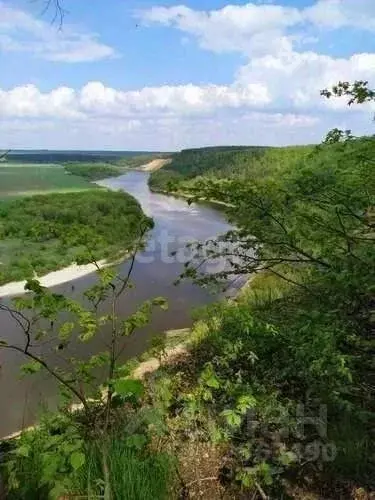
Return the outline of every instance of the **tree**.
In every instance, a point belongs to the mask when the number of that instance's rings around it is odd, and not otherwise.
[[[126,405],[137,405],[143,394],[143,386],[141,382],[131,378],[131,371],[127,365],[123,365],[121,357],[126,347],[127,338],[134,332],[148,323],[152,310],[156,307],[163,309],[167,307],[164,298],[156,298],[145,302],[132,314],[124,319],[118,314],[118,300],[132,286],[131,277],[137,252],[143,243],[144,236],[150,225],[146,218],[139,229],[138,237],[133,246],[128,272],[125,276],[118,275],[113,267],[100,268],[97,262],[92,259],[97,268],[98,282],[84,293],[85,299],[89,301],[89,308],[66,296],[54,293],[41,286],[37,280],[29,280],[24,288],[29,294],[13,300],[13,306],[0,303],[0,310],[10,315],[18,325],[23,335],[23,343],[14,343],[0,339],[0,349],[16,351],[24,355],[29,362],[22,367],[23,375],[32,375],[43,369],[58,382],[64,403],[62,408],[65,416],[69,418],[74,426],[79,426],[82,430],[72,440],[82,444],[67,448],[73,468],[79,468],[84,462],[83,441],[78,437],[84,435],[86,440],[99,441],[103,454],[102,464],[105,480],[104,499],[112,499],[108,441],[111,434],[120,424],[121,406]],[[69,347],[76,342],[89,343],[103,328],[108,331],[109,341],[105,343],[105,349],[88,357],[76,357],[70,353]],[[65,493],[66,478],[62,477],[61,485],[55,476],[56,483],[51,485],[55,495]],[[57,358],[56,362],[51,361],[44,350],[48,345]],[[102,313],[101,308],[105,303],[109,313]]]

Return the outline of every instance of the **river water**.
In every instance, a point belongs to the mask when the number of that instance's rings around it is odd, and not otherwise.
[[[193,240],[204,240],[225,232],[230,228],[222,213],[214,208],[200,204],[188,205],[186,201],[172,197],[150,192],[147,183],[149,173],[134,171],[120,177],[101,181],[101,185],[114,189],[124,190],[134,196],[140,203],[145,213],[154,218],[155,226],[148,236],[147,245],[137,258],[132,275],[132,282],[136,285],[122,297],[120,303],[120,314],[125,316],[135,310],[137,305],[150,298],[162,296],[168,300],[169,308],[167,312],[161,311],[154,313],[150,324],[127,339],[126,357],[131,357],[139,354],[147,348],[148,342],[151,337],[168,329],[182,328],[191,325],[191,313],[194,308],[210,303],[216,298],[208,291],[198,286],[186,281],[176,287],[173,283],[183,269],[183,264],[189,257],[189,252],[186,248],[186,243]],[[0,349],[0,436],[5,436],[35,422],[43,408],[55,406],[57,392],[55,383],[44,373],[23,379],[19,378],[19,367],[25,361],[21,354]],[[73,297],[80,298],[83,291],[96,282],[95,273],[54,288],[56,292],[68,294]],[[1,312],[1,338],[22,341],[21,332],[5,312]],[[105,340],[105,333],[87,345],[74,347],[74,355],[100,351]],[[119,266],[119,272],[125,275],[130,264],[126,261]],[[169,254],[174,251],[178,251],[174,257]]]

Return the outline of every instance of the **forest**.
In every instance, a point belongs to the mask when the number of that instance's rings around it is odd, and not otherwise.
[[[308,154],[313,148],[309,146],[284,147],[283,148],[269,147],[220,147],[184,150],[174,155],[171,163],[162,169],[153,173],[150,177],[149,182],[150,189],[154,191],[182,191],[188,186],[188,190],[201,176],[208,177],[218,177],[222,178],[231,177],[266,176],[270,171],[274,175],[276,170],[292,163]]]
[[[144,216],[140,206],[134,198],[124,192],[110,192],[104,189],[93,189],[74,193],[61,193],[47,194],[0,202],[1,263],[0,268],[0,283],[16,281],[43,275],[48,272],[60,269],[74,262],[81,263],[92,262],[94,255],[96,260],[105,259],[114,260],[131,249],[134,242],[138,239],[144,225],[151,227],[152,221]]]
[[[123,174],[126,170],[116,166],[112,164],[99,162],[67,162],[63,164],[66,171],[75,176],[81,177],[86,179],[90,181],[100,180],[109,177],[117,176]]]

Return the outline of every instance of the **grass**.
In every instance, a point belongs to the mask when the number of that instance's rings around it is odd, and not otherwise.
[[[23,434],[20,441],[24,444],[31,445],[29,454],[19,455],[12,465],[8,463],[4,468],[4,474],[9,484],[10,474],[14,480],[10,481],[13,486],[7,497],[10,500],[47,500],[51,498],[56,498],[52,493],[55,482],[63,480],[66,486],[62,488],[62,493],[57,498],[82,498],[90,499],[103,498],[104,477],[102,464],[104,443],[87,440],[84,446],[85,463],[76,472],[69,467],[69,457],[51,455],[51,465],[54,461],[55,467],[50,469],[43,458],[48,448],[54,450],[54,438],[61,440],[62,436],[48,434],[45,428],[41,427]],[[129,442],[129,438],[120,433],[108,438],[108,462],[112,496],[112,500],[166,500],[171,498],[170,493],[175,484],[175,466],[173,457],[165,453],[152,451],[147,444],[137,448]],[[8,456],[12,460],[14,452]]]
[[[68,192],[85,190],[94,187],[88,181],[78,176],[67,173],[63,167],[55,164],[33,164],[11,163],[7,164],[3,163],[0,166],[0,199],[6,199],[28,195],[41,194],[55,192]]]
[[[146,449],[138,450],[129,446],[126,440],[118,436],[112,438],[109,445],[109,469],[111,480],[111,489],[114,500],[162,500],[170,498],[169,494],[174,478],[174,469],[171,457],[163,453],[153,453]],[[102,449],[99,443],[90,445],[85,466],[77,474],[73,494],[78,493],[88,498],[93,498],[101,492],[97,485],[104,481],[101,464],[102,458]]]

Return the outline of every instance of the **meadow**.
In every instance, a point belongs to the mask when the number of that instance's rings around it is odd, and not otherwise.
[[[0,199],[7,199],[20,196],[54,192],[68,192],[92,189],[92,185],[86,180],[78,176],[68,173],[63,167],[56,164],[38,163],[32,163],[28,164],[20,163],[4,163],[0,167]]]

